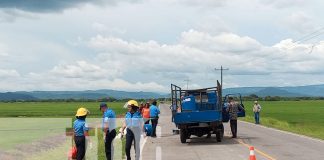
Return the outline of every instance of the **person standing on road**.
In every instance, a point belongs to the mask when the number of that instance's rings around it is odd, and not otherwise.
[[[100,106],[100,110],[103,114],[102,125],[102,129],[105,135],[105,151],[107,160],[112,160],[113,158],[113,145],[112,143],[114,139],[116,136],[116,129],[115,131],[116,125],[116,116],[114,111],[110,108],[109,109],[106,103],[101,103]]]
[[[145,108],[146,103],[145,105],[143,102],[141,102],[139,108],[140,109],[138,110],[141,114],[143,109],[144,108]]]
[[[150,104],[151,103],[147,102],[146,103],[144,106],[144,107],[141,112],[143,117],[144,121],[145,124],[149,124],[150,118]]]
[[[254,101],[253,111],[254,113],[255,120],[255,124],[260,124],[260,120],[259,122],[260,116],[261,106],[262,105],[258,104],[258,101]]]
[[[87,124],[85,120],[87,115],[89,114],[89,112],[86,108],[82,107],[78,109],[76,115],[76,119],[73,124],[74,134],[74,136],[73,136],[77,150],[77,154],[76,158],[77,160],[81,160],[84,159],[86,151],[86,137],[88,138],[89,136],[89,132],[88,134],[89,129]],[[89,138],[88,141],[90,144],[89,140]]]
[[[234,99],[233,97],[229,97],[228,100],[228,106],[227,111],[229,112],[230,124],[232,134],[232,138],[236,138],[237,136],[237,121],[238,113],[239,109],[244,110],[244,108],[239,105]]]
[[[122,128],[120,128],[120,133],[122,133],[123,134],[126,127],[127,127],[126,140],[125,150],[126,154],[127,160],[131,160],[131,156],[130,152],[133,140],[134,141],[135,141],[134,147],[135,149],[135,160],[139,160],[140,158],[140,142],[141,134],[143,129],[142,118],[141,114],[139,111],[139,107],[137,101],[133,100],[129,100],[127,103],[128,112],[126,113],[125,117],[125,121]]]
[[[158,122],[160,111],[158,107],[157,106],[156,107],[157,103],[155,100],[152,103],[151,107],[150,105],[150,116],[152,127],[152,137],[156,137],[156,129]]]

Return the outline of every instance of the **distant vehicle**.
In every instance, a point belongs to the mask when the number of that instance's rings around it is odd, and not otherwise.
[[[181,143],[186,143],[186,139],[190,139],[191,134],[202,138],[203,135],[207,135],[216,134],[216,138],[218,142],[221,142],[224,134],[224,129],[223,122],[229,122],[229,115],[226,111],[227,104],[222,101],[222,89],[220,84],[217,80],[217,86],[215,87],[206,88],[189,90],[184,90],[177,86],[171,83],[171,100],[172,120],[180,131],[179,131]],[[240,100],[240,105],[244,108],[240,94],[232,94],[224,96],[224,102],[226,101],[229,96],[238,96],[238,98],[234,98]],[[243,117],[245,116],[245,110],[238,112],[238,116]]]

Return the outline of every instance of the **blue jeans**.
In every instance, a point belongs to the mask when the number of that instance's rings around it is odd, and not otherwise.
[[[261,123],[259,121],[260,116],[259,113],[260,112],[254,112],[255,122],[257,124]]]

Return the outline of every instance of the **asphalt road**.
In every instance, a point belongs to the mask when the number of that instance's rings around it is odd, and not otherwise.
[[[199,138],[194,136],[183,145],[180,141],[179,135],[172,135],[172,129],[176,128],[172,122],[171,124],[171,113],[167,105],[160,104],[161,112],[158,128],[158,138],[147,138],[142,153],[142,160],[213,160],[217,159],[222,160],[245,160],[249,159],[249,146],[254,146],[257,160],[267,160],[271,159],[282,160],[324,160],[324,141],[311,138],[277,130],[249,123],[243,122],[238,122],[238,139],[231,139],[229,124],[225,122],[225,135],[223,141],[218,143],[217,144],[215,134],[210,138],[203,137]]]

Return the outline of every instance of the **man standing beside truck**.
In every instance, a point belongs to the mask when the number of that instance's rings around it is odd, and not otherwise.
[[[230,124],[232,134],[232,138],[236,138],[237,136],[237,120],[239,109],[242,110],[244,110],[244,108],[237,103],[234,99],[233,97],[229,97],[228,100],[228,108],[226,110],[229,112]]]

